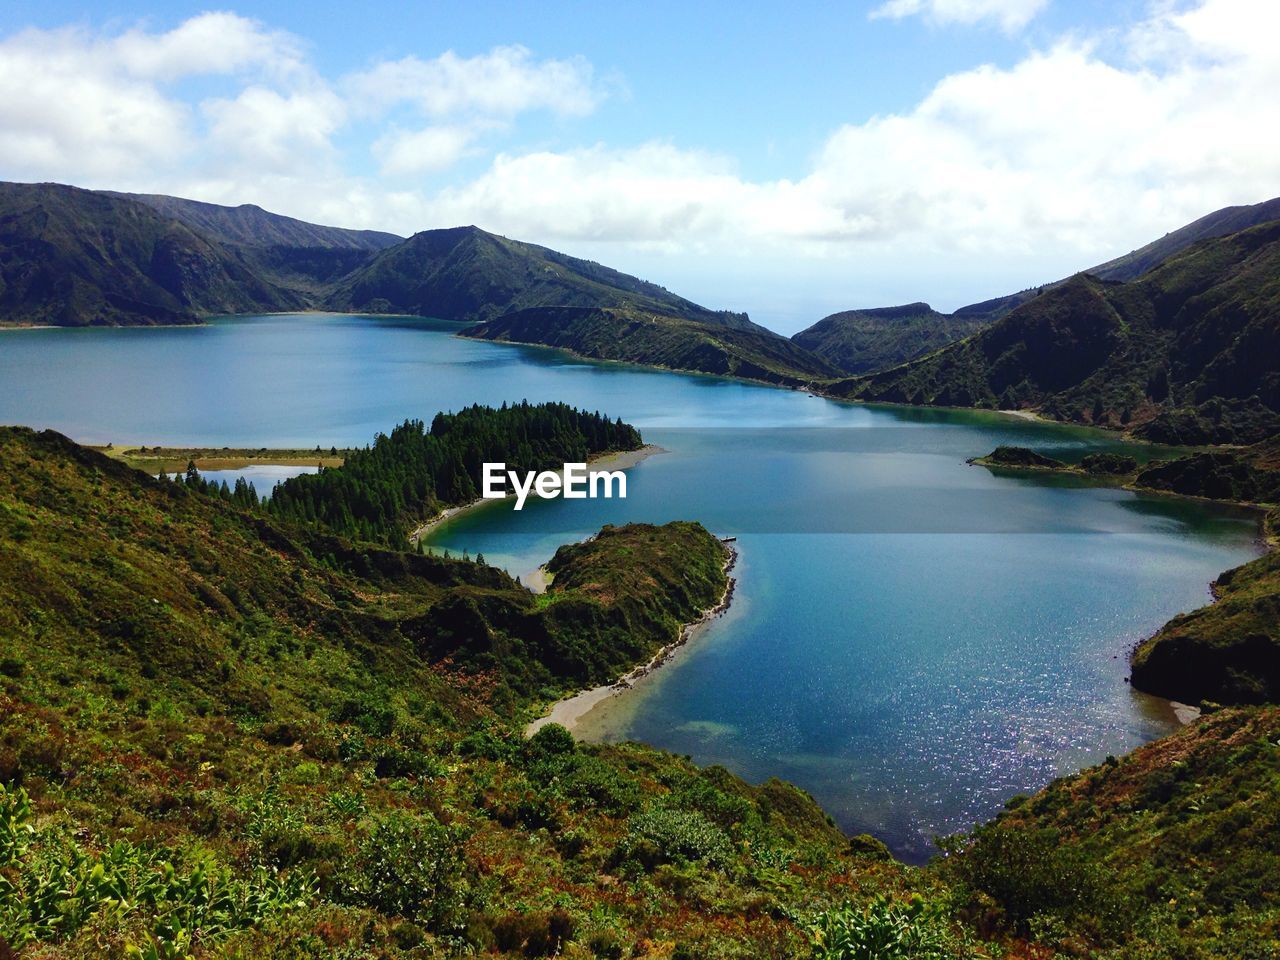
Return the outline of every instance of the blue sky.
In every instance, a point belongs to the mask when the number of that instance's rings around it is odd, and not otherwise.
[[[886,3],[762,5],[711,3],[240,4],[214,13],[202,5],[9,1],[0,17],[0,80],[11,93],[0,107],[0,177],[172,193],[226,203],[250,202],[307,219],[405,232],[465,222],[587,256],[657,281],[711,306],[740,309],[788,333],[836,309],[924,299],[943,309],[1055,278],[1120,253],[1226,203],[1255,202],[1280,194],[1280,112],[1265,91],[1280,87],[1280,63],[1269,48],[1280,20],[1272,0],[1069,2],[1062,0],[890,0]]]

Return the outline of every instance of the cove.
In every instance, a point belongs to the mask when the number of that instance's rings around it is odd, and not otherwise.
[[[759,779],[780,775],[809,789],[847,831],[875,833],[909,861],[929,856],[932,836],[967,828],[994,813],[1007,798],[1170,731],[1176,724],[1168,704],[1128,689],[1127,648],[1173,615],[1206,603],[1210,579],[1257,554],[1255,518],[1242,511],[1094,486],[1073,478],[999,476],[963,462],[1003,444],[1027,446],[1063,460],[1126,447],[1107,435],[986,414],[837,404],[798,393],[715,379],[578,361],[553,351],[457,339],[457,325],[437,321],[306,315],[224,319],[193,329],[14,330],[0,338],[0,421],[56,428],[84,442],[310,447],[364,443],[403,420],[475,403],[558,400],[625,419],[666,450],[628,471],[627,499],[530,500],[518,515],[504,502],[489,503],[432,531],[432,545],[479,553],[521,575],[547,560],[559,544],[589,535],[604,523],[697,519],[718,534],[739,537],[735,604],[667,665],[587,716],[583,732],[594,739],[639,739]]]

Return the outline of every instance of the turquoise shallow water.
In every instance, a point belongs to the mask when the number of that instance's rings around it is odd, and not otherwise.
[[[688,518],[740,539],[739,587],[733,607],[669,665],[589,715],[583,730],[597,739],[638,738],[759,779],[780,775],[809,789],[848,830],[874,832],[909,860],[928,856],[932,835],[962,829],[991,814],[1011,795],[1170,731],[1174,721],[1166,703],[1132,692],[1125,683],[1127,649],[1171,616],[1206,602],[1214,575],[1257,554],[1255,518],[1241,512],[1059,480],[996,475],[963,462],[1002,443],[1024,444],[1067,459],[1118,444],[1099,434],[986,414],[853,406],[727,381],[576,361],[555,352],[454,339],[455,325],[437,321],[308,316],[233,319],[184,330],[25,331],[0,333],[0,421],[54,427],[86,442],[301,447],[361,444],[400,421],[475,402],[562,400],[632,421],[665,450],[631,470],[626,501],[533,501],[518,515],[499,503],[460,517],[432,537],[437,546],[480,553],[520,575],[543,563],[560,543],[588,535],[605,522]]]

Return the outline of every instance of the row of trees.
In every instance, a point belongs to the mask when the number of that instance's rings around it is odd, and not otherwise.
[[[480,495],[482,463],[502,461],[511,469],[521,471],[556,469],[566,462],[579,462],[604,452],[635,449],[643,443],[637,430],[621,421],[559,403],[522,403],[494,408],[475,405],[453,414],[437,414],[428,430],[422,420],[408,420],[387,434],[380,434],[371,446],[349,453],[342,467],[296,476],[278,484],[264,507],[272,515],[299,522],[320,523],[345,536],[403,547],[411,529],[443,508],[472,501]]]

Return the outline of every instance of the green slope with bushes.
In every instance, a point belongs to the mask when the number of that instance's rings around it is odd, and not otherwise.
[[[934,310],[926,303],[915,303],[900,306],[844,311],[827,316],[812,326],[792,336],[793,342],[830,363],[846,374],[858,375],[890,368],[977,333],[990,323],[984,318],[974,318],[958,314],[947,315]]]
[[[774,780],[759,787],[642,746],[581,747],[554,725],[527,742],[519,732],[536,705],[629,664],[723,590],[722,547],[696,524],[614,529],[557,557],[557,586],[540,598],[483,564],[390,551],[270,517],[173,481],[158,481],[52,433],[0,430],[0,897],[0,938],[25,956],[62,957],[598,956],[789,957],[809,952],[809,918],[884,894],[900,905],[913,890],[937,900],[937,881],[891,862],[872,840],[852,845],[804,793]],[[632,557],[642,557],[652,577],[635,578]],[[624,624],[631,648],[615,650]]]
[[[955,885],[960,911],[982,932],[1037,940],[1041,948],[1024,956],[1090,957],[1099,960],[1176,960],[1264,960],[1280,955],[1280,768],[1280,708],[1234,709],[1205,717],[1178,733],[1076,775],[1060,779],[1032,798],[1016,798],[1001,817],[967,837],[948,842],[951,854],[939,868]]]
[[[547,307],[515,311],[469,328],[460,334],[470,338],[542,345],[565,349],[587,358],[616,361],[742,378],[789,386],[802,386],[839,376],[839,371],[827,362],[783,337],[761,329],[740,329],[642,308]]]

